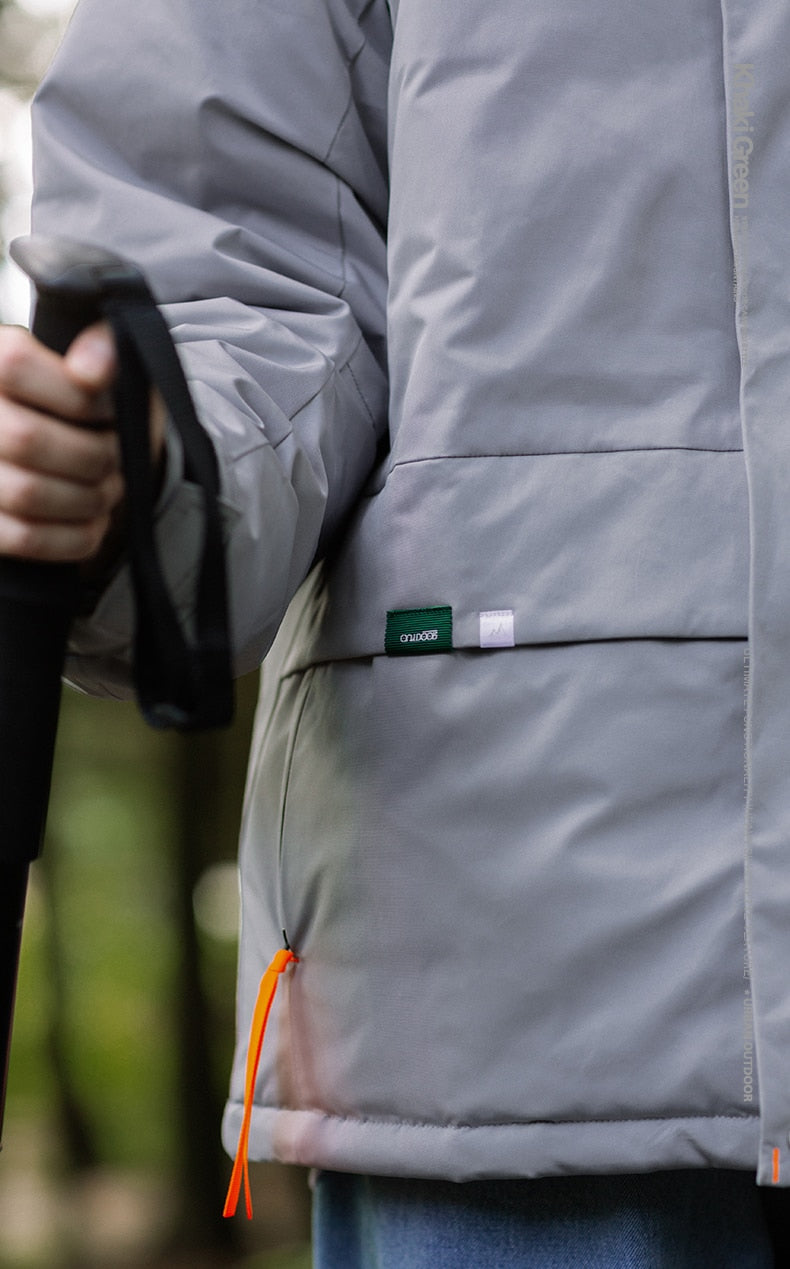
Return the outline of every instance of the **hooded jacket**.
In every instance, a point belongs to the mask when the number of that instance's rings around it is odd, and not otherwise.
[[[285,936],[297,954],[272,1012],[252,1114],[251,1155],[338,1169],[462,1179],[703,1166],[754,1168],[761,1184],[790,1184],[790,457],[786,428],[790,389],[790,80],[790,8],[782,0],[504,1],[226,0],[221,18],[208,0],[83,0],[36,103],[36,228],[95,241],[138,260],[161,301],[223,471],[238,669],[264,664],[243,823],[238,1052],[224,1127],[231,1150],[240,1128],[245,1043],[258,979]],[[93,692],[126,693],[129,605],[122,573],[74,636],[70,677]],[[188,609],[196,502],[173,457],[159,527],[173,586]]]

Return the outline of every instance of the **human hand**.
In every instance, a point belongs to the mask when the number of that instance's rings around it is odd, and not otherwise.
[[[117,357],[110,327],[103,322],[84,330],[62,358],[19,327],[0,327],[0,554],[51,562],[86,562],[95,560],[121,514],[124,494],[118,439],[113,427],[111,388],[117,371]],[[158,394],[152,401],[151,434],[154,462],[161,461],[166,414]]]

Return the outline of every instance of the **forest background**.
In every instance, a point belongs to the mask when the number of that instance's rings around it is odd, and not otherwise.
[[[232,1050],[238,912],[235,855],[246,757],[257,684],[252,675],[237,685],[237,722],[226,732],[188,737],[153,732],[142,723],[133,704],[91,700],[67,689],[64,694],[44,852],[33,868],[26,915],[0,1172],[0,1269],[211,1269],[223,1265],[253,1269],[306,1269],[309,1263],[309,1199],[306,1173],[275,1165],[252,1165],[256,1220],[224,1220],[220,1213],[231,1165],[219,1145],[219,1127]],[[7,242],[28,230],[30,191],[29,102],[66,26],[75,0],[0,0],[0,321],[26,323],[29,304],[28,283],[7,259]]]

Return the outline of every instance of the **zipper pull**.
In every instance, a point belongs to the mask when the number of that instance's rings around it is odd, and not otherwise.
[[[224,1217],[231,1217],[235,1214],[242,1183],[244,1187],[247,1218],[252,1219],[253,1211],[249,1179],[248,1156],[248,1145],[255,1087],[260,1057],[268,1019],[280,977],[290,963],[298,963],[298,959],[287,945],[278,951],[261,979],[251,1026],[246,1066],[244,1112],[232,1173],[223,1211]]]

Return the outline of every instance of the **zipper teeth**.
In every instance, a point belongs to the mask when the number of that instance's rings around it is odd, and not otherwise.
[[[291,949],[287,933],[288,923],[284,894],[285,840],[285,834],[289,797],[295,753],[301,729],[301,724],[311,689],[316,667],[310,666],[305,671],[299,688],[284,766],[280,804],[280,813],[278,829],[277,892],[278,920],[283,933],[286,948]]]

